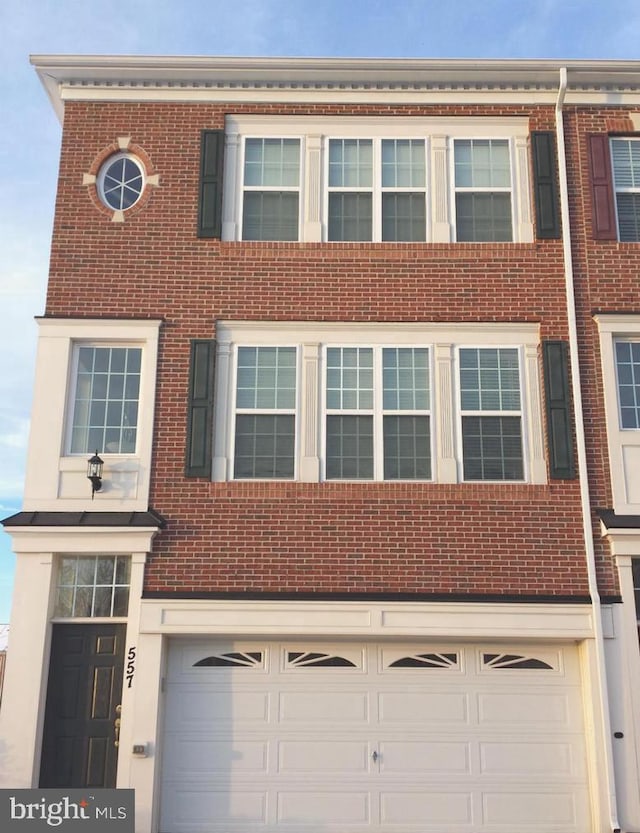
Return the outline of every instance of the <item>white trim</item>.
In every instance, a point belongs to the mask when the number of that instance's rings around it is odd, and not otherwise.
[[[214,423],[215,449],[213,480],[223,481],[233,476],[233,427],[235,420],[235,348],[239,345],[304,346],[305,354],[299,348],[297,397],[300,411],[297,415],[296,460],[296,479],[315,482],[323,469],[322,455],[306,452],[307,462],[301,463],[302,448],[323,448],[324,382],[325,346],[429,347],[431,400],[430,417],[433,456],[431,479],[404,481],[414,483],[463,481],[456,460],[461,460],[460,432],[458,395],[457,352],[452,347],[515,347],[519,349],[522,435],[525,473],[524,480],[512,482],[545,483],[547,478],[544,449],[538,357],[539,329],[538,324],[514,324],[372,323],[256,322],[226,321],[217,323],[217,363]],[[312,358],[314,370],[312,377],[307,376]]]
[[[640,514],[640,429],[624,429],[620,427],[616,364],[615,355],[615,339],[620,338],[640,340],[640,315],[615,314],[593,316],[599,331],[603,390],[606,419],[610,474],[613,498],[613,509],[618,514]]]
[[[456,138],[493,139],[508,141],[509,145],[512,242],[533,242],[533,224],[531,219],[528,150],[529,121],[527,117],[348,116],[227,115],[225,121],[226,136],[223,240],[240,240],[242,235],[242,195],[244,191],[244,138],[292,138],[301,140],[300,201],[300,242],[328,241],[329,160],[329,142],[333,139],[372,139],[372,186],[365,188],[338,188],[331,191],[364,191],[372,193],[372,233],[371,242],[381,242],[381,194],[380,145],[383,139],[419,139],[425,142],[426,181],[423,187],[403,191],[426,191],[426,219],[425,242],[449,242],[454,239],[455,187],[453,172],[453,142]]]
[[[24,510],[29,511],[48,511],[116,510],[145,511],[148,506],[149,485],[155,400],[157,353],[161,320],[38,319],[39,335],[33,405],[33,411],[25,485]],[[116,455],[106,454],[102,489],[92,502],[86,476],[86,455],[66,455],[65,445],[71,410],[70,395],[73,384],[72,365],[74,345],[79,342],[135,345],[143,347],[139,401],[137,445],[136,454]]]
[[[456,639],[485,638],[580,640],[592,637],[592,612],[589,604],[572,605],[426,602],[363,602],[331,601],[317,602],[142,599],[140,629],[144,634],[218,634],[250,636],[276,636],[281,634],[305,636],[326,635],[365,637],[432,637]]]

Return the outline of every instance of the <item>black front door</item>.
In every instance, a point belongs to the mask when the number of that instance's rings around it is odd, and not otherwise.
[[[39,784],[41,788],[74,787],[111,788],[115,786],[117,759],[115,721],[118,717],[121,700],[124,657],[125,624],[72,624],[53,626],[51,653]]]

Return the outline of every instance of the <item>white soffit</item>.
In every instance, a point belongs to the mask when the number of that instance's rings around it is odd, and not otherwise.
[[[404,104],[421,104],[446,101],[452,104],[484,102],[549,104],[555,102],[561,67],[568,69],[568,102],[615,103],[640,103],[640,61],[454,60],[422,59],[258,58],[34,55],[31,59],[61,121],[66,100],[140,101],[267,102],[298,102],[385,103],[386,98]]]

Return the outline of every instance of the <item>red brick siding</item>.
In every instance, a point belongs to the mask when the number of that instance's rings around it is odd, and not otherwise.
[[[577,481],[538,486],[514,485],[214,483],[183,478],[189,339],[214,336],[214,319],[347,321],[540,322],[542,338],[568,337],[561,240],[527,244],[245,244],[196,239],[196,220],[200,130],[224,125],[224,108],[205,104],[67,104],[47,308],[50,315],[165,318],[160,349],[151,505],[167,517],[170,526],[155,540],[146,578],[147,591],[209,591],[368,592],[583,595],[588,593]],[[144,208],[117,225],[91,204],[92,187],[82,186],[82,175],[118,136],[128,136],[145,151],[161,179]],[[232,112],[410,115],[528,115],[532,129],[553,129],[552,107],[283,107],[232,107]],[[604,423],[598,385],[588,390],[589,441],[602,440]],[[596,498],[607,504],[606,443],[591,457]],[[591,374],[596,359],[589,317],[581,323],[583,361]],[[599,551],[602,592],[616,593],[615,575],[605,553]],[[572,208],[576,218],[586,213],[584,182],[572,185]],[[579,300],[581,312],[593,304],[582,276]],[[573,175],[585,164],[571,145]],[[628,301],[629,289],[616,282],[615,294]],[[592,268],[577,256],[578,271]],[[604,260],[598,274],[608,271]]]

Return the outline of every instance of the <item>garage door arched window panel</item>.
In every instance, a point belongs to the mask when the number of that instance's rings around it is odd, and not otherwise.
[[[436,668],[441,669],[456,669],[459,665],[459,659],[457,653],[422,653],[404,656],[389,663],[388,668],[409,668],[432,669]]]
[[[484,653],[483,660],[485,666],[496,669],[553,669],[552,665],[538,658],[511,654],[500,654]]]
[[[118,556],[100,555],[98,556],[62,556],[59,563],[54,615],[59,618],[100,618],[123,617],[127,615],[128,609],[131,567],[131,560],[129,556]]]
[[[303,667],[307,668],[328,667],[357,667],[355,663],[345,657],[333,654],[329,654],[316,652],[287,652],[287,666],[296,668]]]
[[[216,655],[211,655],[193,663],[193,667],[245,668],[263,668],[263,652],[232,652]]]

